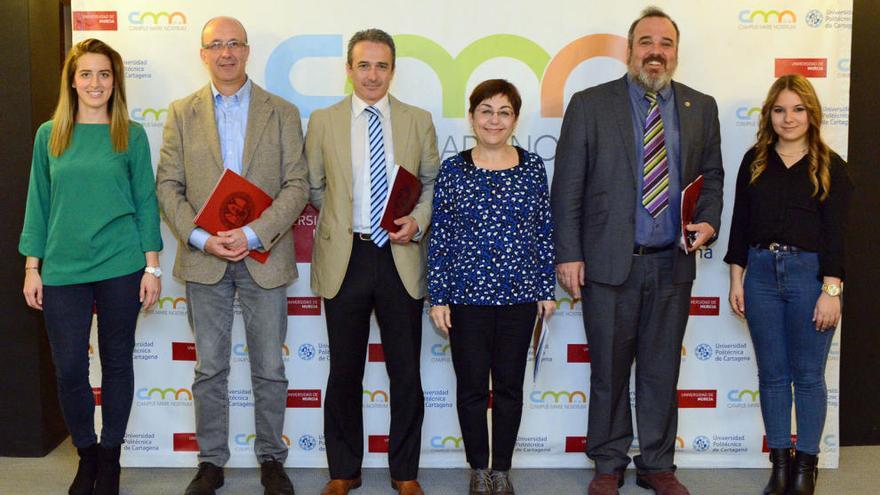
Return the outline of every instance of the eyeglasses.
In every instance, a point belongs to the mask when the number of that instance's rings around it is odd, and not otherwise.
[[[488,108],[481,108],[476,111],[477,115],[484,119],[490,119],[496,115],[503,120],[508,120],[513,118],[516,116],[512,110],[504,109],[498,111],[494,111]]]
[[[211,42],[207,44],[203,44],[202,48],[210,51],[219,52],[223,50],[224,48],[228,48],[230,51],[234,51],[242,49],[248,46],[247,42],[233,39],[223,42],[225,41],[216,40]]]

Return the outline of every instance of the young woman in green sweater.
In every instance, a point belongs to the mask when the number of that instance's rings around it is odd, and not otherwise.
[[[24,225],[18,250],[26,257],[24,295],[28,306],[43,311],[56,371],[62,413],[80,457],[79,468],[68,493],[72,494],[118,494],[120,446],[123,442],[133,396],[133,348],[138,312],[155,304],[161,290],[158,254],[162,247],[152,165],[146,134],[141,125],[129,121],[124,88],[124,70],[121,55],[100,40],[88,39],[76,44],[69,52],[62,71],[59,100],[52,119],[42,125],[36,133]],[[102,430],[99,444],[94,427],[95,403],[89,379],[89,339],[93,308],[97,314],[99,352],[102,370]]]

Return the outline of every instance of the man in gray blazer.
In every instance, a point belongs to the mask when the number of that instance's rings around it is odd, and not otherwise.
[[[330,366],[324,412],[324,430],[330,478],[321,495],[344,495],[361,485],[361,466],[363,455],[362,385],[372,311],[376,311],[391,389],[391,418],[389,436],[389,462],[393,488],[403,495],[419,495],[423,493],[417,480],[424,402],[420,378],[420,355],[426,263],[425,235],[429,226],[434,182],[439,162],[435,132],[430,112],[402,103],[388,94],[395,67],[394,38],[379,29],[369,29],[356,33],[348,43],[347,70],[355,93],[334,105],[314,112],[310,117],[306,142],[312,203],[321,210],[314,243],[310,286],[324,301],[330,352]],[[395,220],[400,230],[387,232],[378,222],[396,164],[421,180],[421,194],[411,213]]]
[[[638,484],[663,495],[689,493],[675,478],[674,452],[677,427],[677,387],[681,347],[689,312],[691,287],[695,274],[695,250],[712,239],[719,228],[722,199],[723,174],[717,106],[713,98],[671,80],[677,63],[679,33],[677,25],[661,9],[647,8],[629,29],[628,74],[622,78],[575,93],[566,111],[557,148],[552,193],[558,280],[575,297],[583,297],[584,324],[591,353],[591,382],[587,455],[595,464],[595,475],[589,487],[589,495],[614,495],[623,483],[623,472],[631,459],[626,455],[633,439],[629,386],[631,364],[636,361],[636,414],[641,454],[635,457]],[[680,247],[681,227],[680,197],[682,189],[702,173],[705,180],[692,223],[686,226],[695,240],[687,253]]]
[[[287,328],[286,287],[297,277],[292,226],[308,201],[308,183],[301,123],[297,107],[253,84],[245,72],[249,50],[245,29],[237,19],[220,17],[209,20],[202,30],[200,55],[210,74],[212,83],[169,106],[157,174],[158,197],[167,224],[179,241],[173,275],[185,281],[189,321],[194,333],[197,356],[193,392],[200,463],[198,473],[185,491],[187,495],[213,494],[223,483],[223,466],[228,460],[228,384],[234,297],[237,291],[246,332],[255,407],[255,452],[261,465],[261,480],[267,494],[293,494],[293,487],[283,467],[288,451],[282,436],[288,384],[282,354]],[[249,224],[212,235],[193,224],[197,212],[202,208],[226,168],[238,173],[274,198],[273,204]],[[254,250],[269,252],[268,260],[262,264],[247,255]]]

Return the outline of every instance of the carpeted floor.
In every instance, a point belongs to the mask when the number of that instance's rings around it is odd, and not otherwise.
[[[0,458],[0,495],[49,495],[64,494],[76,468],[77,457],[68,439],[46,458]],[[820,470],[818,494],[839,495],[880,494],[880,467],[876,460],[880,455],[880,446],[868,447],[846,447],[841,449],[839,470]],[[759,494],[770,471],[758,469],[680,469],[677,474],[693,495],[726,495]],[[522,470],[513,471],[512,477],[518,495],[584,495],[593,471],[568,469],[548,470]],[[123,470],[121,494],[180,495],[194,473],[194,469],[144,468]],[[461,469],[421,469],[420,482],[428,495],[461,495],[467,492],[468,471]],[[218,491],[218,495],[259,495],[263,493],[257,469],[226,469],[226,485]],[[326,469],[288,469],[298,495],[317,495],[328,478]],[[387,469],[369,469],[364,472],[364,485],[351,495],[395,494],[390,487]],[[651,495],[650,491],[636,487],[634,471],[629,470],[626,477],[626,483],[620,491],[622,495]]]

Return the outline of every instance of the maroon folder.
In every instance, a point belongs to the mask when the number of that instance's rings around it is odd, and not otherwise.
[[[399,165],[395,165],[393,181],[384,212],[380,222],[380,226],[389,232],[397,232],[401,227],[395,224],[393,220],[409,215],[412,211],[417,203],[421,193],[421,182],[416,176]]]
[[[702,174],[689,184],[682,190],[681,199],[681,247],[686,251],[691,248],[693,244],[691,239],[690,232],[686,230],[686,226],[692,223],[697,202],[699,198],[704,179]]]
[[[202,228],[213,235],[220,231],[225,231],[243,227],[259,217],[265,209],[269,207],[273,201],[272,197],[243,177],[230,170],[226,169],[206,202],[199,211],[194,220],[195,225]],[[261,263],[265,263],[270,253],[266,251],[251,250],[249,256]]]

